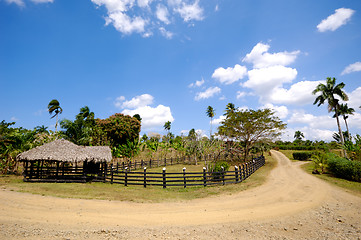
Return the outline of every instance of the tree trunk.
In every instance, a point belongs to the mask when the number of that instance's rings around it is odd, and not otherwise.
[[[339,118],[338,113],[338,109],[336,106],[336,110],[335,112],[337,123],[340,136],[342,147],[344,147],[344,139],[341,127],[340,126]],[[347,154],[345,149],[343,148],[344,157],[347,158]]]
[[[351,141],[351,138],[348,126],[346,118],[347,117],[343,117],[345,122],[346,127],[348,136],[348,140]]]

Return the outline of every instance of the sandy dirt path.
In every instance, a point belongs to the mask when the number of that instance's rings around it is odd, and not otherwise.
[[[277,159],[278,165],[271,173],[267,182],[259,187],[235,194],[181,202],[157,203],[140,203],[94,200],[66,199],[13,192],[6,190],[0,191],[0,239],[22,238],[35,239],[46,239],[50,238],[61,239],[213,239],[217,238],[234,239],[306,239],[310,238],[323,239],[361,239],[361,199],[345,192],[303,172],[299,167],[299,163],[293,163],[280,152],[272,151],[273,156]]]

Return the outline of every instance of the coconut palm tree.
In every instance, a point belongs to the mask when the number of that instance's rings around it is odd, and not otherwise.
[[[165,130],[169,132],[171,128],[171,123],[172,122],[169,121],[165,122],[165,123],[163,127]]]
[[[352,114],[356,111],[352,108],[349,108],[347,104],[347,103],[343,104],[340,104],[339,109],[339,115],[342,115],[345,122],[345,124],[346,128],[349,141],[351,140],[351,136],[349,130],[347,121],[348,115],[354,115]],[[333,117],[335,118],[336,117],[336,113]]]
[[[210,139],[212,136],[212,130],[213,118],[215,115],[215,114],[214,110],[212,106],[208,106],[207,109],[206,113],[209,118],[211,118],[211,122],[210,133]]]
[[[236,109],[234,104],[232,103],[228,103],[226,106],[225,114],[223,114],[227,117],[231,114],[235,112]]]
[[[300,131],[299,130],[295,132],[294,136],[295,140],[302,140],[303,137],[304,139],[304,134]]]
[[[324,84],[320,83],[312,93],[314,96],[318,93],[321,93],[316,98],[313,104],[317,104],[318,107],[323,104],[327,101],[328,105],[328,112],[330,112],[334,110],[335,114],[335,117],[337,121],[338,130],[341,138],[341,142],[343,146],[344,144],[344,140],[339,120],[340,111],[339,108],[339,99],[335,97],[339,97],[342,101],[348,101],[348,97],[346,93],[342,90],[344,88],[345,84],[342,82],[336,85],[336,78],[333,78],[327,77],[326,84]],[[346,151],[344,150],[345,157],[347,157]]]
[[[53,118],[56,116],[56,119],[55,132],[57,132],[58,119],[58,115],[62,113],[63,110],[62,109],[60,106],[59,101],[55,99],[54,99],[50,101],[48,105],[48,111],[50,115],[54,113],[54,115],[50,117]]]

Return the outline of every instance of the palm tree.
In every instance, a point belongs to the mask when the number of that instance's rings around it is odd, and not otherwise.
[[[303,137],[304,139],[304,134],[302,132],[298,130],[298,131],[295,132],[294,137],[296,140],[302,140]]]
[[[339,109],[339,115],[342,115],[345,122],[346,129],[347,131],[348,138],[349,142],[351,140],[351,136],[349,130],[347,122],[348,115],[354,115],[352,114],[356,111],[352,108],[349,108],[347,104],[347,103],[343,104],[340,104]],[[336,117],[336,113],[335,115],[332,117]]]
[[[313,104],[317,104],[318,107],[323,104],[324,104],[326,100],[328,104],[328,112],[331,112],[333,109],[335,113],[335,117],[337,121],[338,130],[341,138],[341,142],[343,146],[344,144],[344,140],[339,120],[340,111],[339,110],[339,99],[336,98],[337,95],[341,100],[345,101],[349,100],[347,94],[341,89],[343,89],[345,85],[342,81],[341,83],[336,85],[336,78],[333,78],[327,77],[326,84],[327,85],[320,83],[312,93],[314,95],[318,93],[321,93],[316,98]],[[347,157],[346,151],[344,150],[345,157]]]
[[[62,113],[63,110],[62,109],[60,106],[59,101],[55,99],[54,99],[50,101],[48,105],[48,111],[50,115],[54,113],[54,115],[50,118],[54,118],[56,115],[56,119],[55,132],[57,132],[58,119],[58,115]]]
[[[224,115],[228,117],[230,114],[234,113],[236,109],[234,104],[232,103],[228,103],[226,106],[225,114]]]
[[[213,118],[215,115],[215,114],[214,110],[212,106],[208,106],[207,109],[206,113],[209,118],[211,118],[211,122],[210,133],[210,140],[212,136],[212,126]]]
[[[169,132],[171,128],[171,123],[172,122],[168,121],[166,122],[165,122],[164,126],[163,126],[165,130]]]

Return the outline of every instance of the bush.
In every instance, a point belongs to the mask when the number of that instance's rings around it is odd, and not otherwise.
[[[300,160],[302,161],[309,160],[313,154],[312,152],[295,152],[291,155],[293,155],[293,159],[296,160]]]
[[[222,173],[221,174],[222,170],[222,166],[224,169],[224,171],[228,171],[228,170],[230,166],[227,162],[221,161],[223,162],[217,162],[213,167],[211,170],[212,172],[212,176],[214,180],[218,180],[221,179]]]
[[[351,161],[344,158],[339,157],[335,155],[332,155],[328,160],[328,169],[330,173],[337,177],[346,179],[348,180],[361,182],[361,162],[359,161]]]

